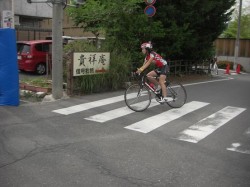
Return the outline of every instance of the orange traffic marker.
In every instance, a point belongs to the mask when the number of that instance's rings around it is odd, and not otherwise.
[[[230,64],[228,64],[226,68],[225,74],[230,74]]]
[[[240,64],[238,64],[236,69],[236,73],[239,74],[240,74]]]

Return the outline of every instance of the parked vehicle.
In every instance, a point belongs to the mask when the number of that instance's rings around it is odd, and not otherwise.
[[[48,64],[51,68],[51,58],[52,44],[52,40],[34,40],[32,41],[18,41],[17,43],[18,63],[19,70],[24,71],[36,72],[36,73],[41,75],[46,73],[46,65],[48,60]]]

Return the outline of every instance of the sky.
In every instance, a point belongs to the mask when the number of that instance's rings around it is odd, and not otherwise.
[[[242,0],[242,4],[244,8],[245,7],[250,6],[250,0]]]
[[[250,13],[250,0],[242,0],[242,9],[244,9],[244,13]],[[240,0],[235,1],[237,2],[236,7],[238,10],[239,8],[239,6]]]
[[[246,12],[249,13],[250,13],[250,0],[242,0],[242,6],[243,10],[245,8],[247,8]]]

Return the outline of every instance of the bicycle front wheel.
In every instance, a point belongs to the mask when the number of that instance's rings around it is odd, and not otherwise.
[[[135,112],[140,112],[146,110],[149,106],[151,102],[151,94],[149,90],[144,86],[139,84],[134,84],[130,86],[129,86],[125,92],[124,97],[126,105],[132,110],[137,111]]]
[[[171,101],[167,102],[168,105],[173,108],[179,108],[183,106],[186,102],[187,98],[187,94],[185,89],[183,85],[181,83],[177,82],[170,82],[170,83],[167,87],[167,92],[168,96],[173,98],[173,101]]]

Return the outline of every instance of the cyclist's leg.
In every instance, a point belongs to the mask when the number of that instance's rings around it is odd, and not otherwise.
[[[161,74],[159,78],[159,83],[161,87],[162,91],[162,96],[165,97],[167,96],[167,92],[166,85],[165,86],[166,75],[162,74]]]
[[[156,78],[153,78],[157,76],[157,72],[156,74],[155,70],[150,71],[147,75],[147,79],[155,85],[156,88],[158,84],[159,86],[159,83]]]
[[[165,84],[167,72],[168,70],[168,66],[166,65],[162,67],[160,73],[159,79],[159,83],[162,89],[162,95],[163,97],[167,97],[167,89]]]

